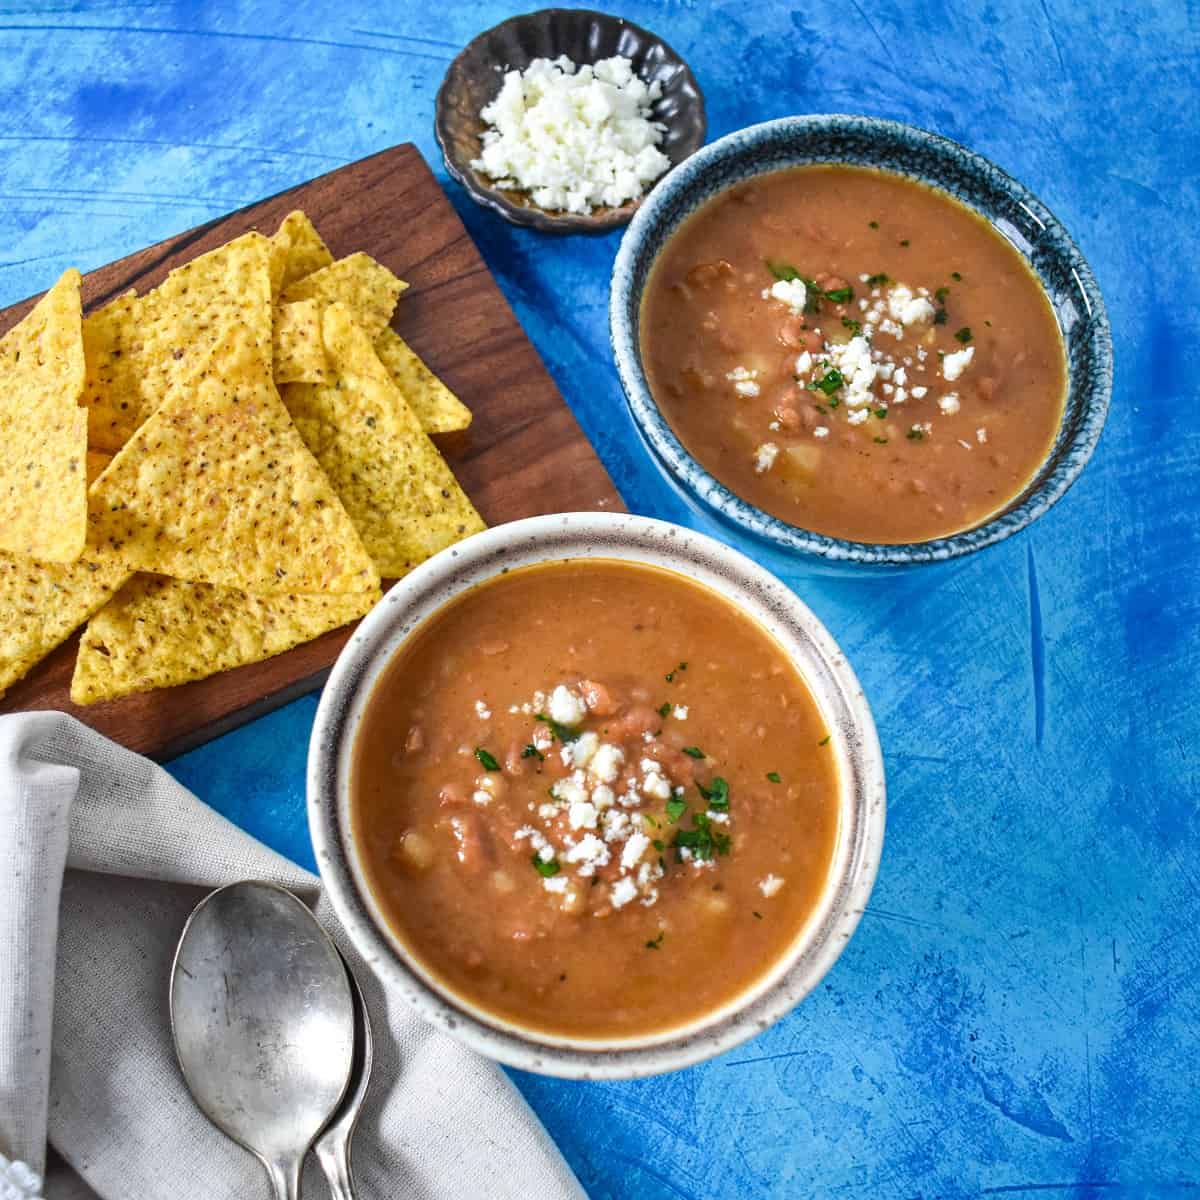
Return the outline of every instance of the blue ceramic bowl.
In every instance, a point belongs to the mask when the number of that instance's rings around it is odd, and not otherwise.
[[[783,551],[832,568],[898,568],[953,559],[999,542],[1024,528],[1056,503],[1079,475],[1098,442],[1108,410],[1112,384],[1111,334],[1104,303],[1092,271],[1064,227],[1032,193],[985,158],[939,135],[894,121],[845,115],[814,115],[777,119],[730,134],[696,153],[658,184],[639,209],[624,236],[615,262],[610,301],[610,334],[619,374],[636,426],[661,467],[686,498]],[[1069,387],[1062,422],[1050,453],[1026,488],[1005,510],[979,526],[951,536],[922,542],[893,545],[848,541],[808,531],[770,515],[739,498],[689,455],[659,410],[647,385],[639,344],[640,305],[645,283],[658,253],[683,220],[716,193],[737,182],[765,172],[808,163],[844,163],[882,168],[939,187],[984,216],[1025,257],[1049,295],[1067,346]]]

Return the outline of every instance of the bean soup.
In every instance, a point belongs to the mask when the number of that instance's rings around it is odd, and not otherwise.
[[[429,618],[400,649],[371,694],[355,744],[351,786],[351,824],[369,887],[396,936],[445,990],[501,1017],[546,1033],[601,1039],[634,1038],[684,1025],[743,993],[789,951],[827,888],[839,826],[838,771],[830,736],[806,684],[782,649],[761,627],[713,592],[669,571],[607,560],[573,560],[511,571],[466,593]]]
[[[1021,255],[988,222],[943,192],[891,173],[849,166],[804,166],[756,176],[717,195],[683,223],[663,248],[646,284],[640,324],[642,358],[655,402],[689,453],[734,493],[776,517],[812,531],[856,541],[892,544],[930,540],[972,528],[1012,503],[1049,453],[1061,421],[1068,379],[1061,335],[1047,296]]]

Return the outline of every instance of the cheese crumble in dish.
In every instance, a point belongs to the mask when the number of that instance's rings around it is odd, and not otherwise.
[[[838,828],[837,767],[829,736],[803,678],[773,639],[717,595],[667,571],[601,560],[557,563],[514,571],[468,592],[430,619],[399,652],[373,691],[358,738],[352,784],[352,818],[370,888],[399,938],[449,989],[494,1012],[548,1032],[630,1037],[687,1022],[739,994],[784,955],[819,902],[828,878]]]
[[[537,58],[523,71],[507,71],[499,95],[481,111],[481,117],[489,126],[482,136],[482,154],[470,164],[504,188],[525,192],[542,210],[586,214],[600,206],[616,207],[642,197],[647,189],[671,164],[659,148],[666,127],[651,119],[652,106],[662,95],[659,82],[645,83],[634,73],[631,60],[618,55],[591,65],[578,65],[564,55],[554,59]]]

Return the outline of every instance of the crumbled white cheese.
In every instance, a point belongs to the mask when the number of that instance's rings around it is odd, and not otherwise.
[[[589,801],[575,801],[569,805],[568,816],[569,823],[572,829],[595,829],[597,825],[597,808]]]
[[[617,777],[624,762],[624,752],[617,746],[610,743],[602,743],[596,751],[589,764],[589,773],[602,783],[611,784]]]
[[[486,806],[490,804],[492,799],[491,793],[482,789],[478,789],[472,792],[472,798],[475,803],[480,806]]]
[[[622,877],[613,885],[610,895],[611,902],[614,908],[620,908],[637,897],[638,893],[637,886],[634,880],[627,877]]]
[[[775,895],[784,884],[785,880],[773,874],[769,874],[758,882],[758,886],[763,896],[769,898]]]
[[[807,299],[807,290],[805,285],[799,278],[791,280],[777,280],[770,289],[772,298],[787,304],[793,315],[802,315]]]
[[[642,783],[642,791],[646,796],[660,800],[668,800],[671,795],[671,787],[667,779],[656,770],[647,774]]]
[[[911,396],[915,399],[920,399],[924,398],[928,391],[927,387],[921,386],[916,386],[911,389]]]
[[[968,347],[962,350],[945,355],[942,361],[942,373],[945,380],[956,381],[970,364],[974,355],[974,347]]]
[[[850,409],[870,403],[872,396],[871,389],[877,376],[877,367],[871,356],[871,347],[867,340],[859,334],[842,345],[829,345],[828,350],[832,365],[837,368],[843,379],[842,399]]]
[[[851,410],[847,413],[847,422],[851,425],[858,425],[864,423],[870,417],[870,409],[864,407]]]
[[[592,802],[598,810],[602,811],[612,806],[615,801],[615,796],[613,790],[605,784],[599,784],[593,788],[591,795]]]
[[[487,720],[491,718],[492,714],[485,701],[479,699],[474,702],[475,711],[478,717],[482,720]]]
[[[812,370],[813,360],[811,353],[806,350],[801,353],[797,358],[795,364],[795,373],[798,375],[806,375]]]
[[[980,427],[976,432],[976,436],[978,443],[983,444],[988,441],[988,433],[986,428]]]
[[[542,881],[544,889],[548,892],[560,894],[565,893],[568,886],[568,879],[564,876],[559,875],[548,878],[544,878]]]
[[[593,875],[597,868],[605,866],[610,860],[610,852],[604,842],[592,833],[588,833],[575,845],[569,848],[564,856],[567,862],[580,864],[578,873],[584,877]]]
[[[768,442],[760,445],[755,452],[754,461],[754,468],[757,473],[761,474],[771,469],[775,462],[779,451],[777,444]]]
[[[608,842],[617,841],[629,836],[631,829],[630,818],[628,814],[618,809],[612,809],[604,813],[603,820],[603,837]]]
[[[829,437],[829,429],[825,426],[819,426],[813,429],[813,436],[822,439]]]
[[[582,722],[586,714],[586,706],[581,696],[563,684],[558,684],[549,697],[549,716],[556,722],[572,728]]]
[[[572,777],[566,777],[555,782],[550,789],[551,795],[557,800],[568,805],[577,804],[587,799],[587,792],[580,782]]]
[[[951,415],[959,413],[961,406],[957,393],[949,393],[937,399],[939,408],[944,414]]]
[[[554,60],[536,59],[523,71],[507,71],[499,94],[480,114],[490,127],[483,133],[481,154],[471,164],[500,185],[528,192],[539,208],[587,214],[595,205],[618,206],[644,195],[646,187],[666,171],[671,163],[659,148],[666,127],[650,119],[652,106],[662,95],[658,81],[648,85],[634,74],[630,59],[619,56],[581,67],[562,55]]]
[[[598,735],[592,731],[587,731],[571,742],[564,745],[564,763],[582,768],[588,766],[595,754],[600,744]],[[569,749],[570,758],[568,763],[566,753]]]
[[[624,871],[631,871],[638,862],[650,844],[650,838],[641,832],[635,832],[626,840],[621,857],[621,866]]]
[[[738,366],[726,374],[726,379],[734,383],[734,389],[737,394],[744,397],[757,397],[760,393],[760,387],[756,380],[757,372],[749,370],[743,366]]]
[[[687,705],[675,705],[673,709],[673,715],[675,719],[682,720],[688,719],[689,710]]]

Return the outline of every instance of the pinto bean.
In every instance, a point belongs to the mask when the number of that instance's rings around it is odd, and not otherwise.
[[[804,321],[802,317],[793,316],[784,320],[777,331],[777,340],[782,344],[790,348],[797,349],[804,344]]]
[[[659,763],[663,768],[672,783],[679,786],[690,786],[694,781],[695,760],[673,747],[660,740],[648,744],[643,751],[644,755]]]
[[[461,787],[454,784],[445,784],[439,789],[438,798],[439,806],[444,808],[462,805],[465,801],[465,795]]]
[[[580,681],[579,688],[587,708],[592,715],[603,717],[614,714],[619,707],[610,690],[604,684],[588,679]]]
[[[774,416],[783,430],[791,432],[798,430],[801,425],[800,414],[790,402],[776,407],[774,411]]]
[[[820,330],[810,329],[804,333],[804,345],[806,350],[815,355],[821,352],[824,342],[823,334]]]
[[[722,259],[711,263],[699,264],[688,271],[686,278],[690,285],[701,288],[709,288],[733,276],[734,270],[731,264],[726,260]]]
[[[620,740],[639,736],[643,733],[656,729],[662,721],[655,709],[643,704],[634,704],[622,715],[604,727],[604,736],[610,740]]]
[[[469,874],[475,875],[490,867],[494,859],[494,850],[490,836],[478,813],[463,809],[449,818],[448,823],[455,846],[455,856]]]
[[[425,747],[425,737],[422,727],[418,725],[413,725],[408,732],[405,743],[405,753],[410,754],[418,753]]]
[[[512,777],[518,777],[526,774],[527,760],[523,755],[525,744],[515,741],[510,744],[505,754],[504,765],[505,774]]]

